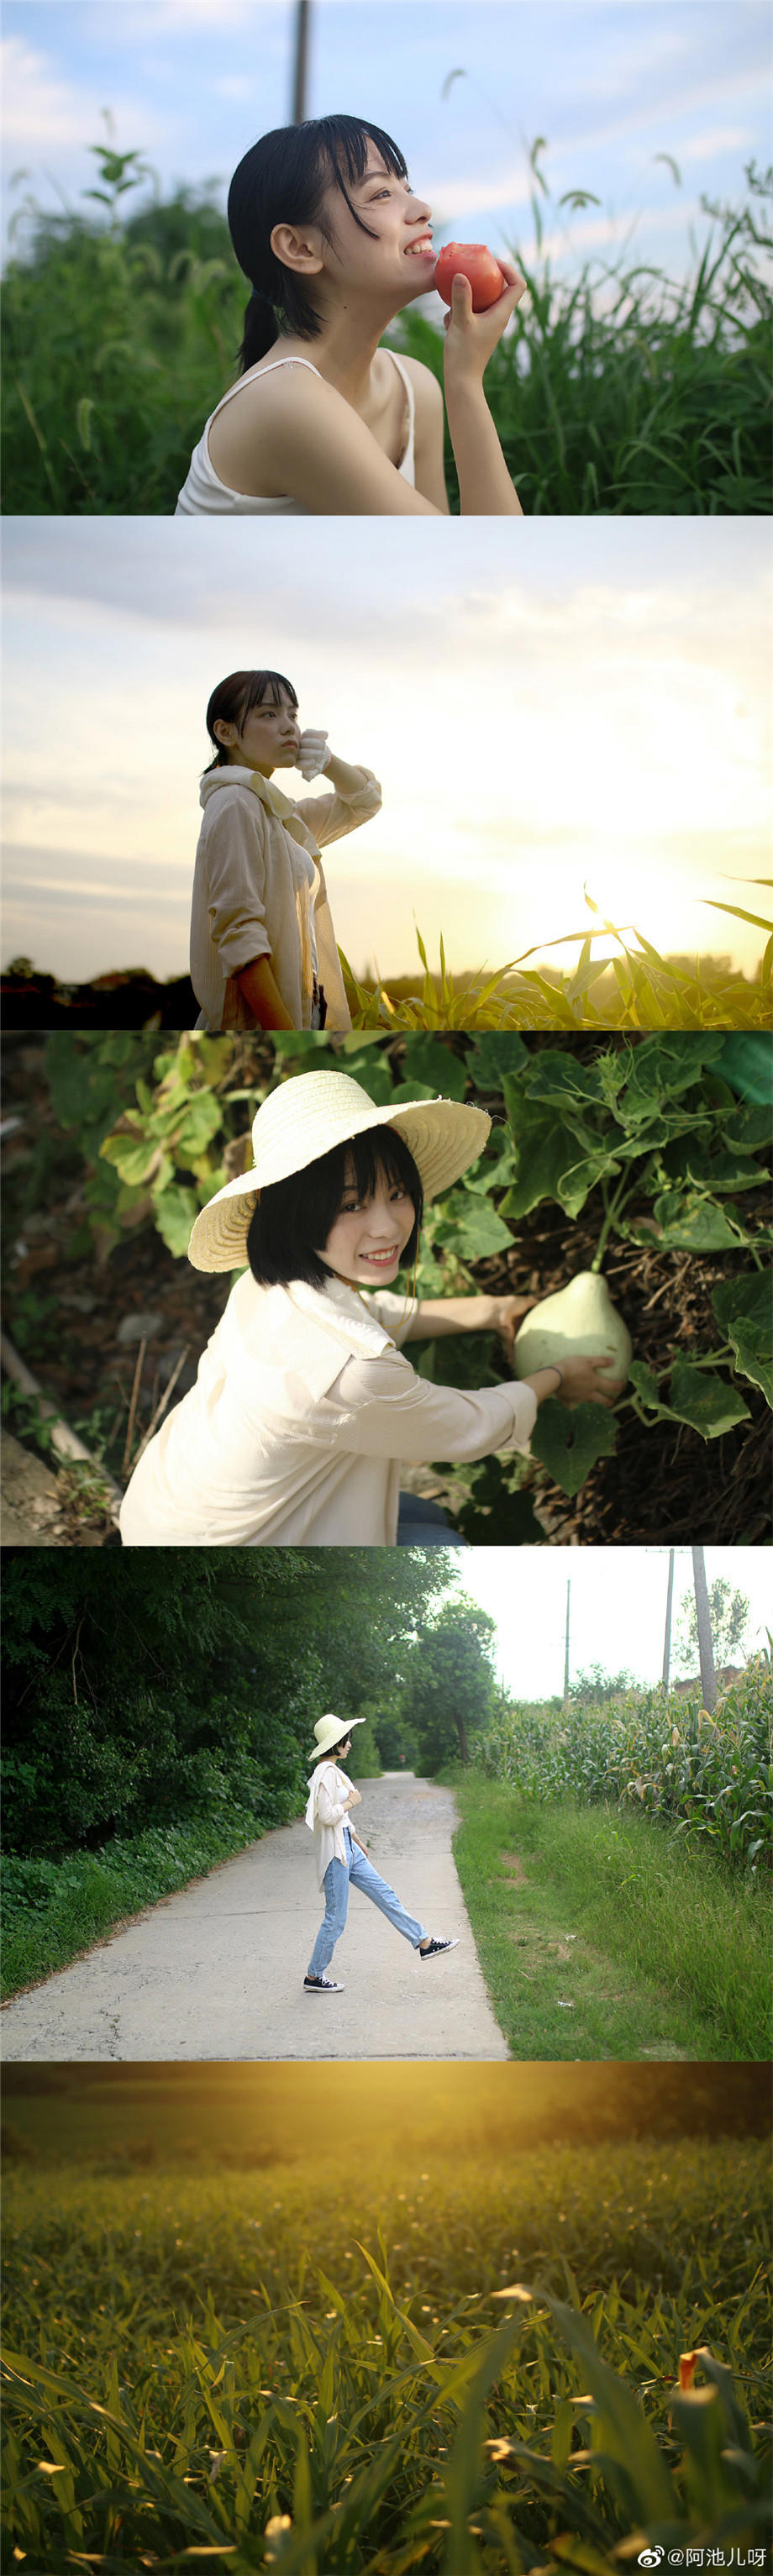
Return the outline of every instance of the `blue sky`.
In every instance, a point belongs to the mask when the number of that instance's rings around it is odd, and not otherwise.
[[[749,971],[765,941],[705,907],[709,895],[763,910],[745,880],[769,875],[771,585],[756,520],[523,520],[504,556],[498,521],[459,521],[451,550],[444,521],[318,521],[311,572],[304,523],[103,519],[16,519],[5,522],[5,881],[3,961],[22,953],[65,978],[143,962],[161,976],[185,969],[192,864],[199,825],[198,780],[208,754],[203,715],[212,687],[231,669],[269,666],[288,673],[299,694],[302,722],[325,727],[334,750],[373,769],[384,785],[382,814],[328,852],[326,872],[337,935],[357,972],[374,959],[387,979],[415,969],[417,925],[436,965],[442,931],[451,968],[497,967],[583,923],[583,881],[598,904],[664,948],[730,952]]]
[[[431,200],[439,232],[533,249],[528,152],[538,135],[548,140],[543,162],[553,202],[543,206],[548,244],[557,263],[621,253],[635,226],[634,253],[679,276],[691,262],[690,229],[705,234],[701,194],[738,200],[745,161],[770,159],[770,16],[765,0],[536,0],[354,0],[312,0],[308,114],[347,109],[373,116],[403,146],[414,182]],[[28,193],[50,209],[76,200],[95,175],[86,147],[105,137],[104,110],[111,111],[116,149],[144,152],[164,193],[180,182],[198,187],[214,179],[222,203],[232,167],[258,133],[289,120],[294,16],[291,0],[66,0],[6,0],[4,15],[5,215]],[[600,204],[557,210],[564,191],[591,191]],[[661,154],[671,154],[681,175],[678,183]]]

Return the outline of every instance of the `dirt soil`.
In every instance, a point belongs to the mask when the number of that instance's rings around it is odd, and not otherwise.
[[[173,1403],[193,1384],[201,1352],[223,1309],[231,1283],[222,1277],[207,1278],[170,1254],[154,1231],[129,1232],[104,1260],[92,1244],[73,1254],[73,1239],[86,1218],[85,1190],[77,1176],[39,1204],[28,1179],[35,1136],[45,1127],[58,1139],[43,1071],[43,1039],[7,1042],[4,1111],[20,1120],[4,1151],[8,1212],[5,1260],[5,1329],[51,1398],[123,1485],[174,1373]],[[573,1501],[535,1470],[532,1495],[546,1539],[561,1545],[660,1543],[765,1544],[771,1537],[770,1414],[762,1394],[743,1384],[750,1420],[708,1444],[689,1427],[659,1422],[643,1432],[634,1413],[621,1414],[615,1455],[597,1462]],[[667,1368],[675,1349],[698,1356],[719,1339],[711,1304],[712,1289],[744,1256],[661,1251],[654,1245],[612,1247],[604,1268],[613,1298],[625,1318],[637,1354],[656,1370]],[[591,1261],[596,1247],[595,1222],[569,1224],[561,1208],[550,1203],[522,1222],[512,1256],[476,1264],[474,1276],[480,1288],[549,1294]],[[71,1470],[58,1477],[70,1544],[119,1544],[111,1515],[86,1502]],[[448,1470],[407,1475],[404,1482],[455,1500],[453,1474]],[[10,1428],[34,1447],[31,1422],[12,1407]],[[750,1192],[748,1216],[758,1216],[760,1192]],[[33,1202],[24,1214],[25,1190]]]

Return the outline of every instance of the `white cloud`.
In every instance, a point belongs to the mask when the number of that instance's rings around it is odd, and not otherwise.
[[[15,34],[2,41],[0,60],[2,75],[2,132],[6,154],[23,155],[26,162],[44,154],[85,155],[90,142],[101,140],[116,150],[137,148],[139,137],[143,154],[169,141],[169,118],[150,111],[144,93],[113,95],[109,134],[106,129],[104,103],[98,93],[61,75],[44,55],[35,51]],[[129,138],[125,145],[118,138]]]

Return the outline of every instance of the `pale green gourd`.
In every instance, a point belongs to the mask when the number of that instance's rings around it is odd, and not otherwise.
[[[518,1380],[532,1375],[539,1369],[553,1365],[561,1366],[565,1358],[581,1356],[614,1357],[616,1378],[627,1378],[633,1347],[626,1326],[613,1305],[605,1279],[592,1272],[578,1274],[565,1288],[548,1298],[527,1315],[515,1339],[513,1351],[513,1371]]]

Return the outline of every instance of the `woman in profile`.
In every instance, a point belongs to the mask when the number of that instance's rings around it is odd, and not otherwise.
[[[353,116],[336,115],[273,131],[256,143],[240,162],[230,186],[228,214],[235,254],[251,285],[241,354],[242,374],[210,414],[177,503],[178,514],[433,515],[449,512],[443,467],[443,397],[431,369],[380,346],[384,332],[402,309],[432,287],[436,264],[427,204],[412,188],[401,150],[381,128]],[[516,269],[500,261],[507,285],[495,304],[475,314],[468,280],[455,277],[444,354],[445,400],[463,515],[522,515],[483,389],[483,372],[525,287]]]

